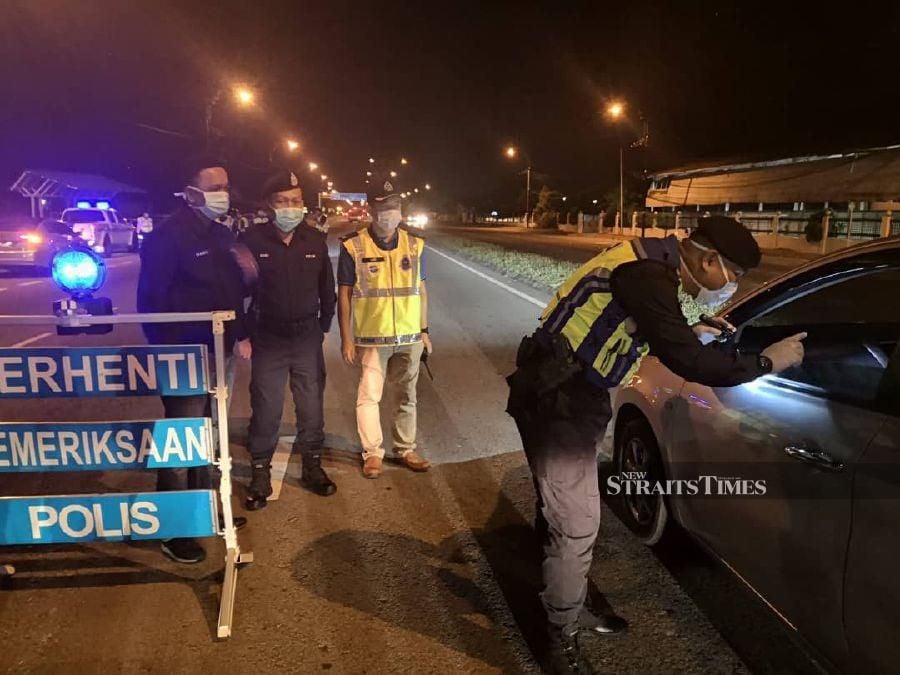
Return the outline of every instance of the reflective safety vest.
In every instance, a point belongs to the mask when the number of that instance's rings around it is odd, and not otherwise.
[[[585,372],[587,379],[598,387],[611,388],[630,381],[650,347],[636,335],[636,326],[618,302],[613,298],[610,288],[610,275],[619,265],[645,258],[677,260],[677,241],[673,236],[665,239],[637,239],[619,244],[602,252],[583,265],[561,286],[541,316],[541,330],[564,336],[578,359],[587,366]]]
[[[342,244],[355,261],[356,275],[352,307],[355,345],[364,346],[380,346],[414,344],[421,341],[421,283],[419,262],[424,248],[424,239],[399,227],[397,248],[388,251],[378,247],[367,228],[344,238]]]

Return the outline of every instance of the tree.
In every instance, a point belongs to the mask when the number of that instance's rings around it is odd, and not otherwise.
[[[557,215],[562,204],[561,195],[558,191],[552,190],[545,185],[541,188],[538,198],[537,203],[533,211],[533,218],[538,227],[543,228],[552,228],[556,226],[557,222]]]

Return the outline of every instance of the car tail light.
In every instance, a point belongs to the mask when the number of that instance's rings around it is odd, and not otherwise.
[[[30,244],[37,245],[41,244],[43,241],[42,237],[38,234],[34,233],[21,234],[19,238]]]

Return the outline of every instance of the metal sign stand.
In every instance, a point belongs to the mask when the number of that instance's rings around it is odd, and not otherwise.
[[[219,469],[221,476],[218,493],[224,527],[219,533],[224,538],[226,549],[224,577],[216,635],[220,638],[230,637],[232,631],[238,568],[253,561],[252,553],[241,551],[237,538],[231,503],[232,489],[231,473],[232,461],[230,453],[227,404],[229,393],[226,374],[226,361],[224,335],[226,321],[234,320],[236,314],[232,311],[180,313],[126,314],[99,316],[80,314],[71,310],[60,315],[0,315],[0,325],[42,325],[53,324],[65,327],[84,327],[93,325],[198,322],[211,322],[214,342],[215,384],[211,392],[216,401],[214,422],[217,433],[217,450],[211,464]],[[11,565],[0,564],[0,577],[15,574],[15,568]]]

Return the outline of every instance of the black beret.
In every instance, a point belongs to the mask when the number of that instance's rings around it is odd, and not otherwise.
[[[723,216],[710,216],[699,219],[695,233],[710,243],[713,248],[725,258],[745,271],[757,267],[761,260],[761,252],[758,244],[750,231],[735,219]]]
[[[287,191],[301,187],[297,176],[292,172],[288,170],[280,170],[270,175],[264,183],[261,195],[263,199],[267,198],[275,193]]]
[[[192,184],[197,175],[205,169],[217,167],[226,168],[226,164],[221,156],[212,152],[203,152],[190,155],[182,161],[182,174],[186,185]]]

